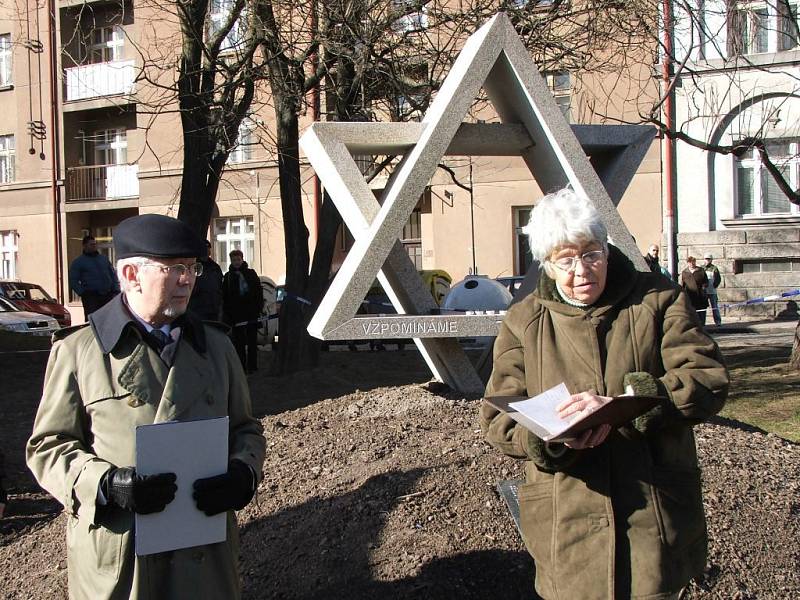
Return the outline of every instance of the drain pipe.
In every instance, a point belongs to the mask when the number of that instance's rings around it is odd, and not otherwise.
[[[320,180],[315,170],[313,178],[313,203],[314,229],[317,242],[320,236],[319,232],[321,216],[321,211],[322,193]],[[312,121],[317,123],[320,119],[320,111],[321,107],[320,96],[320,85],[318,81],[312,88],[311,95]],[[317,0],[312,0],[311,7],[311,23],[313,35],[318,36],[319,22],[317,10]],[[318,68],[320,58],[318,49],[315,49],[311,56],[311,63],[315,75]]]
[[[47,9],[49,56],[49,80],[51,110],[50,111],[50,143],[51,190],[53,210],[54,248],[56,291],[57,298],[60,303],[65,304],[65,294],[63,278],[63,257],[61,228],[62,224],[58,188],[59,164],[58,98],[57,55],[56,17],[54,0],[47,0]]]
[[[677,257],[674,200],[674,150],[674,140],[664,133],[663,153],[664,151],[663,170],[665,174],[665,201],[664,212],[665,220],[668,269],[674,280],[677,274]],[[673,53],[673,41],[672,32],[673,24],[671,0],[663,0],[663,36],[664,58],[662,62],[662,75],[663,89],[668,92],[663,105],[663,116],[667,129],[674,129],[674,93],[671,88]]]

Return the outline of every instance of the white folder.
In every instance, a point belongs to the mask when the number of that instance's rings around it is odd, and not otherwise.
[[[177,491],[174,499],[163,511],[146,515],[135,514],[135,550],[137,555],[146,555],[189,547],[221,542],[226,539],[226,512],[209,517],[197,508],[192,495],[194,482],[198,479],[219,475],[227,472],[228,460],[228,441],[229,421],[227,417],[182,422],[172,421],[140,426],[136,430],[136,468],[138,474],[149,475],[167,472],[175,473],[177,477]]]

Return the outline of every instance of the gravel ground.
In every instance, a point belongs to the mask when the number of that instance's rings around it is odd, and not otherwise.
[[[256,411],[262,418],[268,440],[268,456],[256,501],[239,513],[242,536],[242,577],[244,598],[535,598],[532,581],[534,566],[495,487],[498,480],[521,478],[521,465],[487,447],[477,428],[478,400],[462,397],[435,383],[421,383],[428,377],[414,350],[387,353],[330,353],[327,364],[311,373],[279,379],[260,374],[251,380]],[[733,422],[720,419],[696,428],[710,537],[709,566],[703,579],[688,590],[689,598],[800,599],[800,482],[800,446]],[[8,453],[13,491],[9,518],[0,522],[0,598],[65,598],[66,570],[63,537],[64,520],[55,501],[36,489],[21,467],[17,450]],[[20,401],[12,411],[6,397],[2,403],[3,433],[16,445],[29,431],[38,392],[29,382],[10,398]],[[379,380],[389,378],[391,387],[374,387]]]

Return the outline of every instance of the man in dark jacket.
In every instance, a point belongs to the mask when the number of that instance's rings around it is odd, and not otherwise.
[[[652,272],[656,273],[660,272],[661,267],[659,261],[659,247],[652,243],[648,249],[648,253],[644,257],[645,261]]]
[[[203,276],[197,279],[189,304],[189,310],[204,320],[219,321],[222,301],[222,286],[223,276],[221,268],[211,257],[211,243],[206,240],[207,257],[199,259],[203,266]]]
[[[87,320],[89,315],[104,305],[120,292],[120,288],[116,273],[114,269],[106,256],[98,252],[95,238],[87,234],[83,239],[83,253],[71,263],[69,270],[69,281],[70,287],[81,299],[84,311],[84,315]]]
[[[239,250],[232,250],[230,254],[230,267],[223,279],[223,321],[232,327],[232,339],[243,366],[249,374],[257,370],[257,331],[263,304],[263,293],[260,281],[255,271],[249,268],[247,264],[243,259],[243,253]]]
[[[706,291],[710,308],[711,306],[713,319],[716,326],[721,326],[721,317],[718,302],[718,289],[721,283],[721,276],[718,268],[713,263],[714,256],[710,253],[706,253],[704,256],[705,261],[704,270],[706,274],[708,282]]]

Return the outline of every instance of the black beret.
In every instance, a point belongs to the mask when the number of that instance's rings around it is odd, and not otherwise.
[[[192,258],[205,257],[207,253],[205,240],[194,232],[187,224],[174,218],[157,214],[144,214],[125,219],[113,230],[113,242],[116,260],[139,256],[165,258]]]

